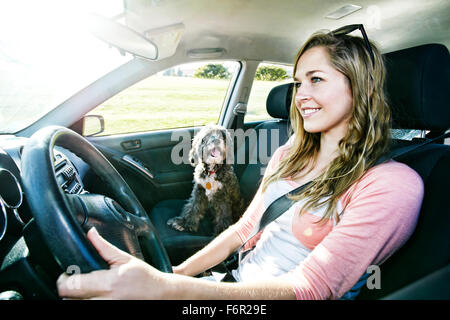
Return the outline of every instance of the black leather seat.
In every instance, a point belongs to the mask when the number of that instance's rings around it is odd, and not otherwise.
[[[364,286],[358,299],[374,299],[378,298],[395,299],[450,299],[450,213],[448,195],[450,188],[450,146],[438,143],[432,143],[424,147],[415,150],[396,159],[408,165],[420,174],[424,182],[425,188],[424,198],[416,230],[406,244],[380,267],[381,273],[381,289],[369,289]],[[450,128],[450,110],[449,106],[450,96],[450,59],[448,50],[444,45],[433,44],[420,46],[386,54],[387,78],[387,90],[391,103],[394,121],[393,128],[429,130],[428,136],[435,136],[443,133]],[[401,141],[395,141],[394,147],[405,143]],[[421,138],[411,143],[421,143]]]
[[[246,131],[248,138],[244,139],[237,152],[234,168],[240,182],[241,193],[247,205],[251,201],[261,181],[265,166],[277,147],[285,143],[288,138],[288,116],[291,99],[292,84],[274,87],[269,94],[266,103],[267,112],[274,118],[258,125],[252,130]],[[166,200],[156,204],[150,214],[150,218],[156,229],[167,251],[173,265],[179,264],[203,247],[212,240],[212,226],[210,221],[203,219],[197,233],[175,231],[165,224],[168,219],[180,214],[186,200],[175,200]]]

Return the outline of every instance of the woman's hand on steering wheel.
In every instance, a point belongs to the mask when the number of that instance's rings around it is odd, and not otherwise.
[[[117,248],[100,236],[96,229],[92,227],[87,234],[88,238],[104,260],[108,263],[111,269],[94,271],[84,274],[75,274],[70,276],[65,273],[61,274],[57,281],[58,294],[63,298],[70,299],[160,299],[165,296],[165,288],[169,287],[167,274],[159,271],[143,261]]]

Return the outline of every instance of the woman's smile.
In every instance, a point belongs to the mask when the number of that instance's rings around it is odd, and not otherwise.
[[[317,107],[315,108],[310,108],[304,107],[306,108],[301,108],[301,114],[303,118],[308,118],[318,113],[318,112],[322,109]]]

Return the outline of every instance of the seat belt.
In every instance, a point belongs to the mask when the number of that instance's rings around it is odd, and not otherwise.
[[[252,232],[245,242],[236,250],[223,262],[214,267],[217,267],[223,264],[222,268],[227,274],[223,281],[228,281],[232,280],[232,275],[230,277],[229,266],[236,262],[240,263],[242,256],[242,249],[246,244],[250,240],[270,223],[276,219],[280,216],[291,207],[295,202],[288,198],[291,195],[298,194],[308,186],[313,181],[310,181],[281,196],[272,202],[265,211],[262,216],[259,223],[258,227],[254,228]],[[251,249],[244,252],[247,253],[251,251]]]
[[[262,216],[259,223],[258,228],[254,228],[252,232],[245,242],[244,242],[237,251],[239,254],[242,250],[242,249],[247,243],[250,240],[270,223],[275,220],[291,207],[295,202],[288,197],[290,196],[298,194],[303,191],[306,187],[312,183],[312,181],[310,181],[281,196],[272,202],[265,211]]]
[[[244,118],[247,111],[247,104],[245,103],[240,102],[236,104],[236,105],[233,109],[233,113],[236,117],[236,125],[234,129],[243,129],[244,127]]]

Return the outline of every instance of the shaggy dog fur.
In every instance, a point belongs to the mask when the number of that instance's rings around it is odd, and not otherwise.
[[[218,234],[224,230],[230,225],[237,221],[242,214],[244,209],[244,203],[240,193],[238,181],[233,169],[232,165],[226,163],[227,153],[233,153],[231,135],[224,127],[216,125],[208,125],[204,127],[195,135],[189,155],[190,164],[195,167],[194,174],[194,186],[191,195],[180,216],[168,220],[166,224],[179,231],[197,231],[201,220],[209,210],[213,217],[214,235]]]

